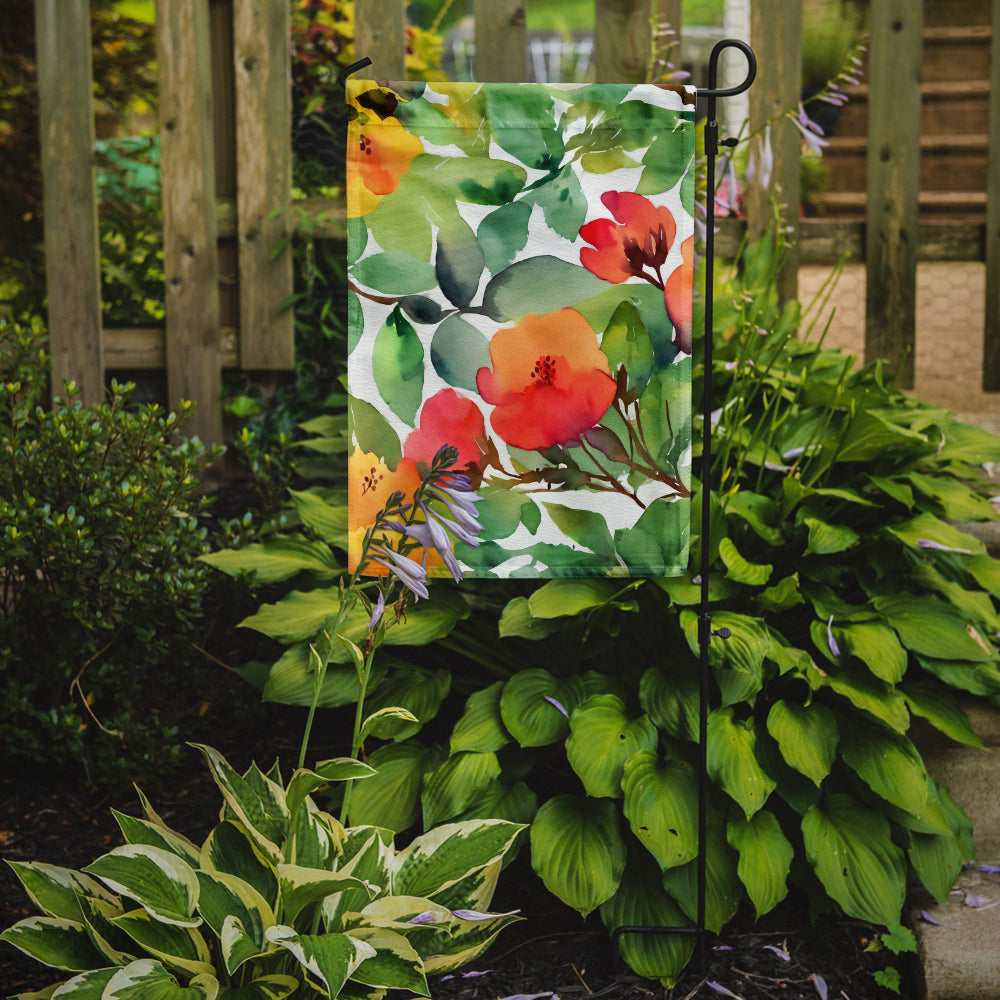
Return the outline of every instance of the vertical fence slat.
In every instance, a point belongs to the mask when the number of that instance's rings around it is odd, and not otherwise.
[[[983,370],[983,390],[991,392],[1000,391],[1000,0],[993,0],[992,21],[990,106],[989,115],[989,137],[986,232],[986,289]]]
[[[751,39],[760,71],[749,93],[750,127],[752,133],[799,103],[801,89],[802,4],[798,0],[761,0],[751,6]],[[790,239],[794,241],[777,279],[779,297],[784,301],[796,298],[800,255],[798,243],[799,225],[801,135],[793,123],[786,118],[779,118],[771,127],[774,167],[766,190],[758,183],[752,185],[747,195],[748,230],[751,240],[760,238],[774,219],[773,202],[779,203],[781,225],[790,230]]]
[[[290,9],[287,0],[255,0],[234,4],[234,63],[236,88],[237,208],[240,302],[239,325],[240,363],[244,369],[290,369],[294,367],[293,312],[280,306],[292,293],[293,273],[287,208],[291,202],[290,77]],[[286,246],[275,256],[275,249],[283,242]]]
[[[524,0],[475,0],[474,9],[475,33],[475,52],[474,73],[476,81],[489,82],[518,82],[527,79],[527,38]]]
[[[597,83],[639,83],[645,81],[648,69],[648,56],[650,43],[649,18],[649,7],[646,0],[595,0],[594,61]]]
[[[166,343],[168,394],[171,405],[185,398],[198,403],[191,429],[204,441],[215,443],[222,441],[220,385],[218,268],[209,20],[207,0],[161,0],[157,5],[157,56],[159,71],[160,129],[164,230],[164,265],[166,280]]]
[[[913,387],[916,316],[916,273],[919,213],[919,180],[923,3],[910,0],[872,0],[870,13],[869,106],[867,170],[866,255],[867,270],[865,360],[886,359],[894,370],[900,365],[900,387]]]
[[[369,78],[389,80],[406,80],[405,57],[405,31],[406,25],[405,0],[355,0],[355,58],[360,59],[366,56],[372,60],[372,65],[363,70],[362,75]]]
[[[91,40],[88,0],[35,0],[42,165],[44,184],[44,219],[50,352],[52,356],[51,378],[53,394],[62,395],[64,381],[73,380],[80,386],[82,402],[94,405],[103,398],[103,355],[101,339],[100,275],[94,159]]]

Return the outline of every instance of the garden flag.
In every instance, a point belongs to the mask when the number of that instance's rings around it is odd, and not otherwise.
[[[681,87],[410,82],[389,84],[348,80],[349,478],[352,569],[381,507],[395,490],[410,498],[444,444],[458,450],[453,465],[473,492],[460,513],[475,512],[477,538],[462,530],[449,534],[448,562],[468,575],[495,578],[679,575],[688,569],[691,440],[690,382],[694,211],[694,91]],[[431,576],[448,572],[439,553],[417,548],[408,557],[424,562]]]

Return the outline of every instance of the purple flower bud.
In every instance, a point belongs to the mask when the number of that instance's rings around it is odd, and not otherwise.
[[[839,658],[842,654],[839,646],[834,637],[832,630],[833,615],[831,614],[828,623],[827,635],[828,643],[831,652],[834,657]]]
[[[558,700],[551,696],[545,695],[543,699],[552,705],[563,715],[568,718],[569,714],[563,705]]]

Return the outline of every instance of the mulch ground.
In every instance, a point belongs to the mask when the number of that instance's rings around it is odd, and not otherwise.
[[[503,873],[493,908],[503,911],[519,908],[526,919],[502,932],[492,948],[469,967],[448,978],[431,977],[434,1000],[498,1000],[509,997],[571,1000],[686,1000],[734,996],[748,1000],[767,1000],[827,997],[833,1000],[885,1000],[893,996],[875,983],[873,974],[891,964],[903,972],[902,997],[919,995],[908,967],[883,951],[866,950],[873,941],[872,929],[854,921],[824,918],[812,927],[802,901],[788,901],[756,925],[750,914],[740,914],[720,937],[705,940],[705,969],[689,968],[672,990],[636,976],[618,959],[595,914],[585,922],[546,893],[523,855]],[[0,859],[36,860],[73,868],[80,868],[123,841],[109,809],[140,814],[134,793],[101,794],[68,777],[10,775],[0,778]],[[154,806],[167,823],[198,841],[212,826],[221,801],[205,767],[192,750],[192,766],[148,793]],[[41,988],[61,978],[8,945],[0,943],[0,996]],[[0,927],[8,926],[34,912],[8,866],[0,865]],[[238,763],[240,747],[220,745]]]

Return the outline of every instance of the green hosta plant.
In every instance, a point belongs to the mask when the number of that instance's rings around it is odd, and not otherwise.
[[[795,337],[803,322],[797,303],[779,309],[773,287],[776,248],[768,242],[751,247],[717,293],[712,470],[702,472],[712,493],[710,536],[694,518],[692,566],[699,566],[701,544],[710,544],[712,627],[732,633],[709,646],[707,927],[718,932],[744,902],[763,915],[795,888],[807,893],[815,913],[833,909],[887,928],[904,940],[901,911],[908,884],[921,884],[942,900],[973,851],[970,822],[942,784],[928,776],[909,731],[918,716],[964,746],[979,746],[958,697],[1000,695],[1000,562],[954,523],[995,517],[976,466],[1000,460],[1000,440],[902,394],[875,364],[856,370],[850,358]],[[509,600],[499,619],[500,644],[517,648],[522,669],[473,693],[453,729],[445,759],[413,738],[378,747],[369,758],[381,773],[358,787],[352,806],[366,822],[396,825],[422,813],[425,825],[478,815],[531,821],[531,862],[551,892],[584,915],[597,909],[609,929],[640,924],[688,926],[697,918],[697,801],[700,581],[692,575],[643,581],[553,580]],[[671,982],[691,955],[690,937],[624,935],[622,952],[637,972]]]
[[[476,957],[517,914],[487,913],[502,862],[522,828],[500,820],[446,824],[397,850],[390,831],[370,825],[347,828],[317,807],[311,795],[329,782],[369,779],[373,768],[347,757],[296,770],[286,785],[275,768],[265,774],[255,765],[241,775],[215,750],[201,746],[224,801],[220,821],[200,846],[167,826],[141,794],[142,819],[115,813],[126,841],[79,872],[42,863],[12,862],[11,866],[42,915],[26,918],[3,932],[1,938],[45,964],[70,975],[53,994],[68,1000],[120,1000],[155,997],[159,1000],[278,1000],[285,997],[380,998],[391,988],[428,996],[426,975],[453,969]]]

